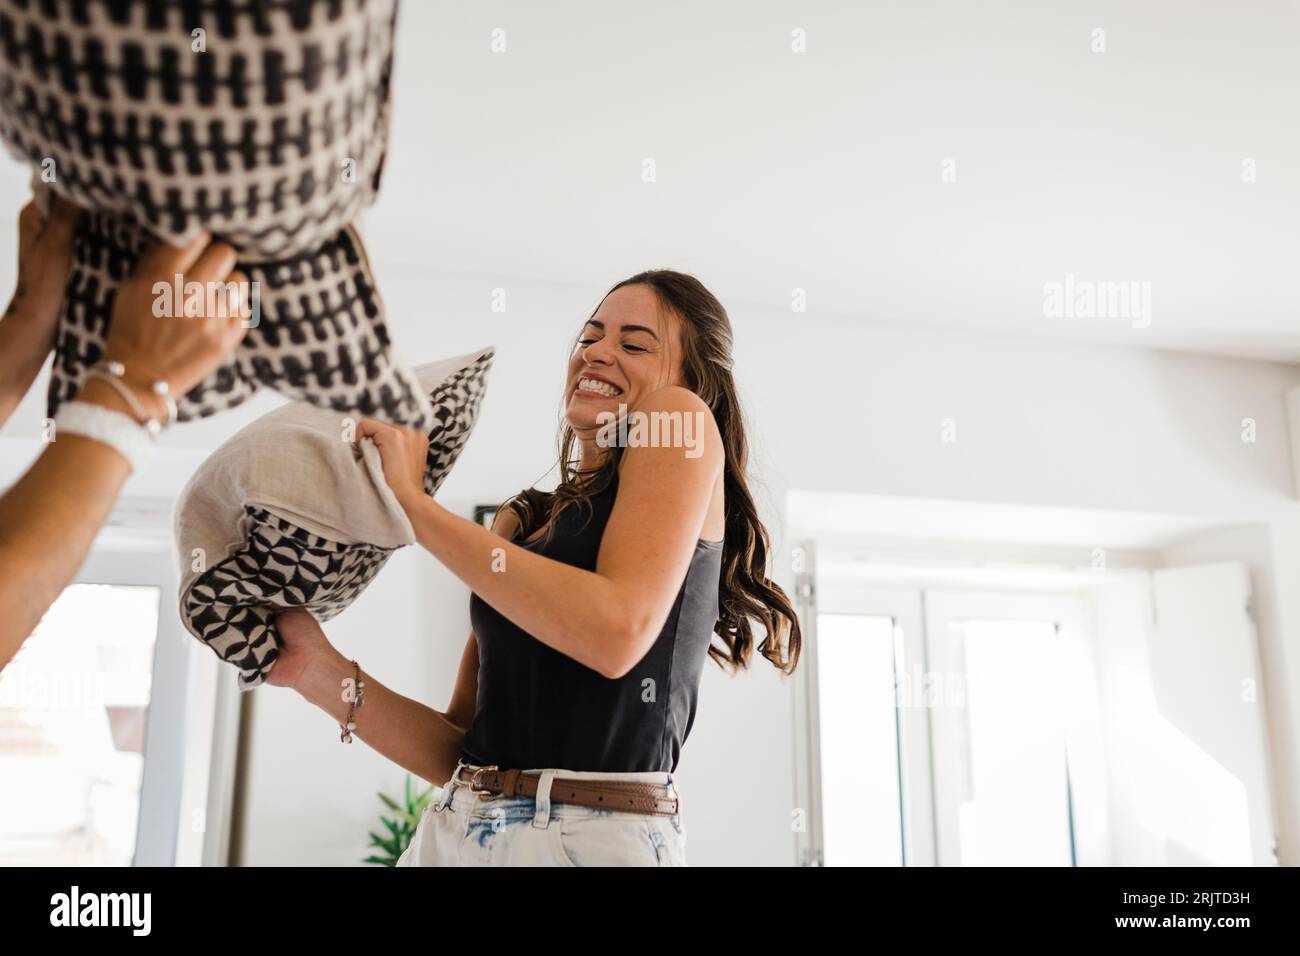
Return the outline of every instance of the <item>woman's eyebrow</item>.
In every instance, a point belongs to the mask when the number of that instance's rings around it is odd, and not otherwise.
[[[657,342],[658,339],[657,333],[652,329],[648,327],[640,325],[624,325],[621,331],[625,332],[634,332],[639,331],[647,333],[653,337]]]
[[[658,335],[652,328],[641,325],[629,324],[621,327],[620,331],[624,333],[638,331],[648,333],[658,342]],[[604,332],[606,327],[603,322],[589,318],[586,325],[595,327],[598,330]]]

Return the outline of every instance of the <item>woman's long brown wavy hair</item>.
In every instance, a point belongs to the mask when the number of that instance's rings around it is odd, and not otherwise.
[[[797,616],[785,592],[766,576],[770,539],[758,516],[747,482],[748,444],[732,371],[733,335],[729,318],[722,304],[694,276],[670,270],[652,270],[639,273],[612,286],[605,297],[622,287],[637,284],[648,286],[656,293],[662,307],[677,313],[682,325],[682,373],[684,384],[710,407],[721,434],[725,451],[724,484],[726,514],[719,601],[720,617],[713,630],[723,646],[713,642],[708,653],[720,666],[737,671],[750,667],[757,625],[764,633],[757,651],[786,675],[794,672],[803,642]],[[597,469],[585,472],[578,467],[578,439],[568,422],[563,422],[559,436],[560,483],[553,493],[527,489],[504,504],[520,521],[519,540],[527,538],[571,507],[590,511],[590,488],[601,487],[613,476],[624,449],[615,447]]]

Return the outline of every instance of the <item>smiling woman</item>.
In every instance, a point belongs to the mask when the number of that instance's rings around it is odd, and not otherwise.
[[[471,589],[471,632],[449,707],[441,713],[393,693],[366,673],[366,707],[349,710],[338,694],[339,681],[356,673],[354,664],[334,651],[311,616],[292,612],[278,619],[285,648],[270,681],[292,685],[380,752],[443,788],[443,797],[427,811],[400,865],[551,863],[683,865],[686,831],[673,775],[696,715],[701,676],[707,658],[735,671],[749,667],[756,644],[759,653],[786,674],[795,669],[802,641],[796,616],[783,591],[767,578],[768,539],[746,485],[747,443],[732,371],[732,332],[725,309],[696,278],[675,271],[643,272],[615,285],[584,324],[567,364],[560,446],[561,483],[553,491],[524,490],[500,508],[491,531],[451,513],[427,496],[418,478],[428,439],[412,431],[366,419],[357,431],[380,449],[386,479],[423,545]],[[607,441],[609,422],[639,417],[668,426],[665,441]],[[532,826],[471,825],[503,814],[532,822]]]

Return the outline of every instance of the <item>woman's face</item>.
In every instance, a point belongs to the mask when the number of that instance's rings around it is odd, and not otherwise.
[[[620,404],[633,409],[642,398],[661,387],[682,384],[680,372],[680,319],[668,310],[662,310],[656,293],[649,285],[635,284],[619,288],[607,296],[584,327],[569,362],[566,386],[566,419],[579,436],[588,435],[610,420],[601,413],[619,414]]]

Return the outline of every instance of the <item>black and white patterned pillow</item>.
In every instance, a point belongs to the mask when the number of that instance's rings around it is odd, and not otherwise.
[[[245,429],[211,456],[192,478],[178,501],[177,536],[182,568],[180,612],[185,627],[224,660],[240,668],[240,686],[246,689],[262,683],[278,656],[281,644],[273,614],[287,607],[304,607],[324,622],[342,611],[365,589],[398,546],[414,541],[404,517],[364,465],[337,453],[334,420],[315,411],[305,419],[301,407],[287,412],[274,412]],[[461,359],[420,368],[421,375],[435,368],[440,382],[429,395],[434,412],[423,484],[427,493],[435,494],[461,452],[476,421],[494,352],[486,349]],[[264,502],[278,495],[259,485],[267,471],[254,468],[253,457],[272,454],[282,441],[299,436],[304,425],[321,433],[304,447],[318,451],[317,472],[289,476],[290,483],[332,489],[330,500],[313,507],[306,490],[288,507]],[[212,541],[235,542],[214,563],[197,572],[184,566],[200,542],[207,551]],[[376,544],[357,539],[359,523],[375,524],[361,513],[391,517],[385,535],[392,544]],[[304,527],[308,519],[340,530],[335,538]],[[333,498],[341,491],[353,500],[338,502]],[[456,366],[450,375],[442,375],[448,365]]]
[[[280,644],[272,615],[289,607],[307,607],[319,621],[329,620],[352,603],[368,585],[396,549],[360,544],[344,545],[313,534],[262,508],[244,507],[251,529],[246,545],[203,575],[186,593],[181,613],[189,628],[222,659],[241,669],[240,684],[249,688],[262,682],[277,658]]]
[[[203,228],[238,249],[241,267],[260,288],[260,319],[231,360],[178,402],[181,421],[204,417],[241,403],[262,384],[318,405],[426,428],[429,410],[409,369],[392,356],[382,303],[353,223],[375,198],[387,146],[395,0],[260,0],[256,2],[117,0],[58,2],[0,0],[0,138],[53,189],[92,212],[80,225],[59,331],[47,405],[50,415],[80,388],[86,372],[102,353],[116,291],[147,240],[187,243]]]

